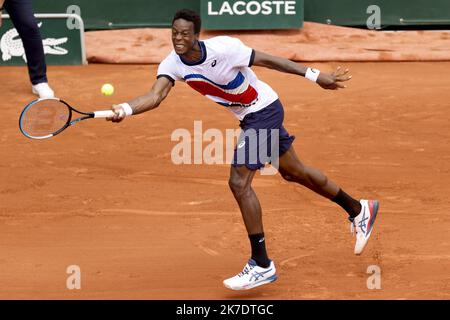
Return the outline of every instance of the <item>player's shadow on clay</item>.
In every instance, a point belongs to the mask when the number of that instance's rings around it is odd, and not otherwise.
[[[267,297],[272,295],[272,291],[268,291],[267,288],[255,288],[250,290],[234,291],[230,291],[229,289],[225,289],[228,290],[225,294],[224,299],[234,300],[249,299],[267,299],[269,298]]]

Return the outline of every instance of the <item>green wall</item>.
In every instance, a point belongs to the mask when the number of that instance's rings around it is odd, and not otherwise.
[[[37,20],[40,26],[40,30],[44,43],[44,50],[47,64],[52,65],[78,65],[85,63],[85,53],[82,43],[82,30],[73,28],[69,29],[67,26],[67,18],[48,18],[38,17]],[[22,65],[26,65],[24,57],[25,55],[22,42],[19,37],[18,34],[9,18],[5,18],[0,29],[0,39],[2,39],[2,47],[0,53],[0,66]]]
[[[123,28],[146,27],[170,27],[174,13],[181,8],[188,8],[200,11],[200,0],[172,0],[168,1],[154,0],[34,0],[34,9],[36,13],[63,13],[67,12],[67,8],[72,5],[78,5],[81,10],[81,16],[84,21],[86,29],[110,29]]]
[[[305,21],[310,21],[323,23],[327,23],[328,18],[335,25],[360,26],[365,26],[369,14],[365,13],[369,5],[378,5],[381,10],[381,24],[386,26],[415,25],[431,25],[435,24],[446,25],[450,25],[450,0],[305,0]],[[400,19],[403,19],[403,24]]]
[[[304,0],[304,20],[325,23],[329,22],[336,25],[365,26],[369,16],[366,12],[368,5],[378,5],[381,9],[381,24],[394,26],[407,25],[431,25],[435,24],[450,25],[450,0]],[[147,27],[169,27],[174,12],[181,8],[190,8],[200,12],[200,0],[173,0],[167,1],[153,0],[34,0],[35,12],[44,13],[63,13],[67,11],[68,6],[75,4],[81,7],[81,14],[87,29],[101,29]],[[405,19],[403,24],[400,19]]]

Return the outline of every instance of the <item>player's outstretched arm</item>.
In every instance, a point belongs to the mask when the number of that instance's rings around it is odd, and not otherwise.
[[[153,85],[152,89],[146,94],[142,96],[138,97],[127,103],[112,106],[112,109],[115,113],[115,117],[106,119],[113,122],[120,122],[128,115],[134,114],[138,114],[157,108],[160,104],[167,96],[173,86],[173,84],[170,80],[165,77],[160,77]]]
[[[334,90],[347,87],[341,82],[346,82],[352,78],[348,69],[342,70],[339,66],[337,70],[330,74],[319,71],[287,59],[270,55],[256,50],[253,65],[264,67],[287,73],[299,75],[314,81],[320,86],[325,89]]]

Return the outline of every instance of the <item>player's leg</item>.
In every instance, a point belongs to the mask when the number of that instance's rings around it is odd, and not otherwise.
[[[339,204],[352,218],[357,216],[361,210],[361,203],[347,194],[323,173],[317,169],[303,164],[298,157],[293,146],[292,146],[280,157],[279,164],[279,171],[283,178],[288,181],[297,183],[308,188],[320,195]]]
[[[229,182],[229,186],[239,206],[248,235],[250,239],[252,250],[252,259],[256,261],[259,266],[267,267],[270,263],[265,246],[261,206],[257,196],[251,185],[253,179],[256,172],[256,170],[251,170],[244,166],[231,166]]]
[[[298,158],[292,145],[279,159],[279,171],[285,180],[298,183],[333,201],[342,207],[348,214],[351,222],[356,233],[357,240],[356,241],[354,253],[361,254],[369,239],[378,210],[379,202],[375,200],[362,200],[358,201],[347,194],[325,175],[317,169],[304,165]]]
[[[239,206],[250,241],[252,254],[251,258],[244,268],[242,272],[235,276],[228,279],[224,280],[224,285],[229,288],[235,290],[241,290],[250,289],[268,283],[275,281],[277,279],[275,265],[268,257],[266,249],[262,218],[262,212],[260,204],[255,192],[251,186],[252,181],[256,171],[250,169],[245,166],[232,166],[231,169],[229,183],[230,188]]]
[[[25,52],[30,80],[33,86],[33,93],[37,94],[42,98],[47,98],[55,96],[53,92],[47,83],[47,70],[42,39],[40,31],[33,13],[32,2],[31,0],[9,0],[5,2],[5,8],[10,16],[12,21],[22,40]]]

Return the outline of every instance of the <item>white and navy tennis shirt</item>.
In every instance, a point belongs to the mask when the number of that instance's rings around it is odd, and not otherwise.
[[[239,120],[243,119],[246,114],[261,110],[278,99],[276,92],[267,84],[259,80],[255,74],[250,68],[253,63],[255,51],[243,44],[239,39],[226,36],[220,36],[199,42],[202,53],[201,60],[191,63],[186,61],[173,50],[160,64],[158,70],[158,78],[167,76],[172,82],[179,81],[184,81],[192,88],[208,98],[232,111]]]

